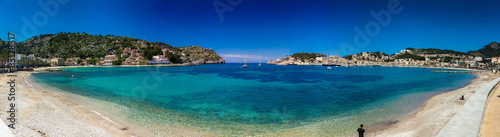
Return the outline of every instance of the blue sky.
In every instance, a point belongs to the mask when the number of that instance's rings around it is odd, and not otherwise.
[[[196,45],[213,49],[228,62],[242,62],[246,53],[249,62],[258,62],[260,48],[263,62],[280,57],[298,52],[320,52],[326,54],[328,50],[328,44],[331,43],[331,54],[342,56],[362,51],[379,51],[387,53],[395,53],[406,47],[450,49],[465,52],[471,50],[476,50],[493,41],[500,41],[500,12],[498,12],[500,1],[490,0],[443,0],[439,1],[431,0],[274,0],[167,0],[161,1],[143,0],[139,1],[125,0],[115,0],[109,1],[97,0],[0,0],[0,8],[3,18],[0,24],[0,32],[14,32],[17,36],[17,41],[21,41],[36,35],[61,32],[85,32],[89,34],[111,34],[167,43],[177,47],[182,46]],[[372,15],[371,11],[390,16],[390,22],[386,16],[379,16],[382,22]],[[57,4],[57,6],[50,5],[47,11],[38,2]],[[218,13],[214,4],[226,12]],[[0,35],[1,39],[6,40],[8,35]],[[360,32],[356,32],[355,28],[359,28]]]

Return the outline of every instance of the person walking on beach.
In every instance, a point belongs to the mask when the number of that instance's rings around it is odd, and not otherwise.
[[[359,137],[364,137],[364,133],[366,129],[367,128],[363,128],[363,123],[362,125],[361,123],[360,128],[357,129],[358,133],[359,133]]]

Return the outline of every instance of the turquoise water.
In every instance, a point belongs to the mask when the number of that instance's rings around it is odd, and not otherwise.
[[[355,128],[361,123],[372,125],[387,120],[396,115],[409,112],[433,95],[454,89],[464,85],[475,76],[470,74],[450,73],[434,73],[429,71],[441,69],[386,67],[334,67],[330,69],[320,66],[286,66],[264,65],[258,68],[256,64],[249,64],[249,68],[241,68],[241,64],[219,64],[209,65],[174,67],[103,67],[69,68],[62,72],[34,73],[32,79],[36,82],[71,93],[118,104],[134,110],[123,114],[125,119],[138,122],[153,121],[161,124],[165,123],[184,126],[218,134],[242,135],[250,131],[256,134],[266,134],[318,124],[324,126],[312,126],[329,135],[347,135],[355,132]]]

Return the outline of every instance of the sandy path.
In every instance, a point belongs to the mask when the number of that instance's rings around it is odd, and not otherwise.
[[[480,135],[483,137],[496,137],[500,135],[500,88],[500,84],[497,84],[496,86],[489,96],[489,101],[487,104],[483,119]]]

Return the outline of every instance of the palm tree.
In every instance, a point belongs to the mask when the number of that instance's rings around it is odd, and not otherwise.
[[[28,59],[25,57],[23,57],[20,61],[19,59],[19,63],[23,64],[22,65],[22,67],[26,67],[28,63]]]

